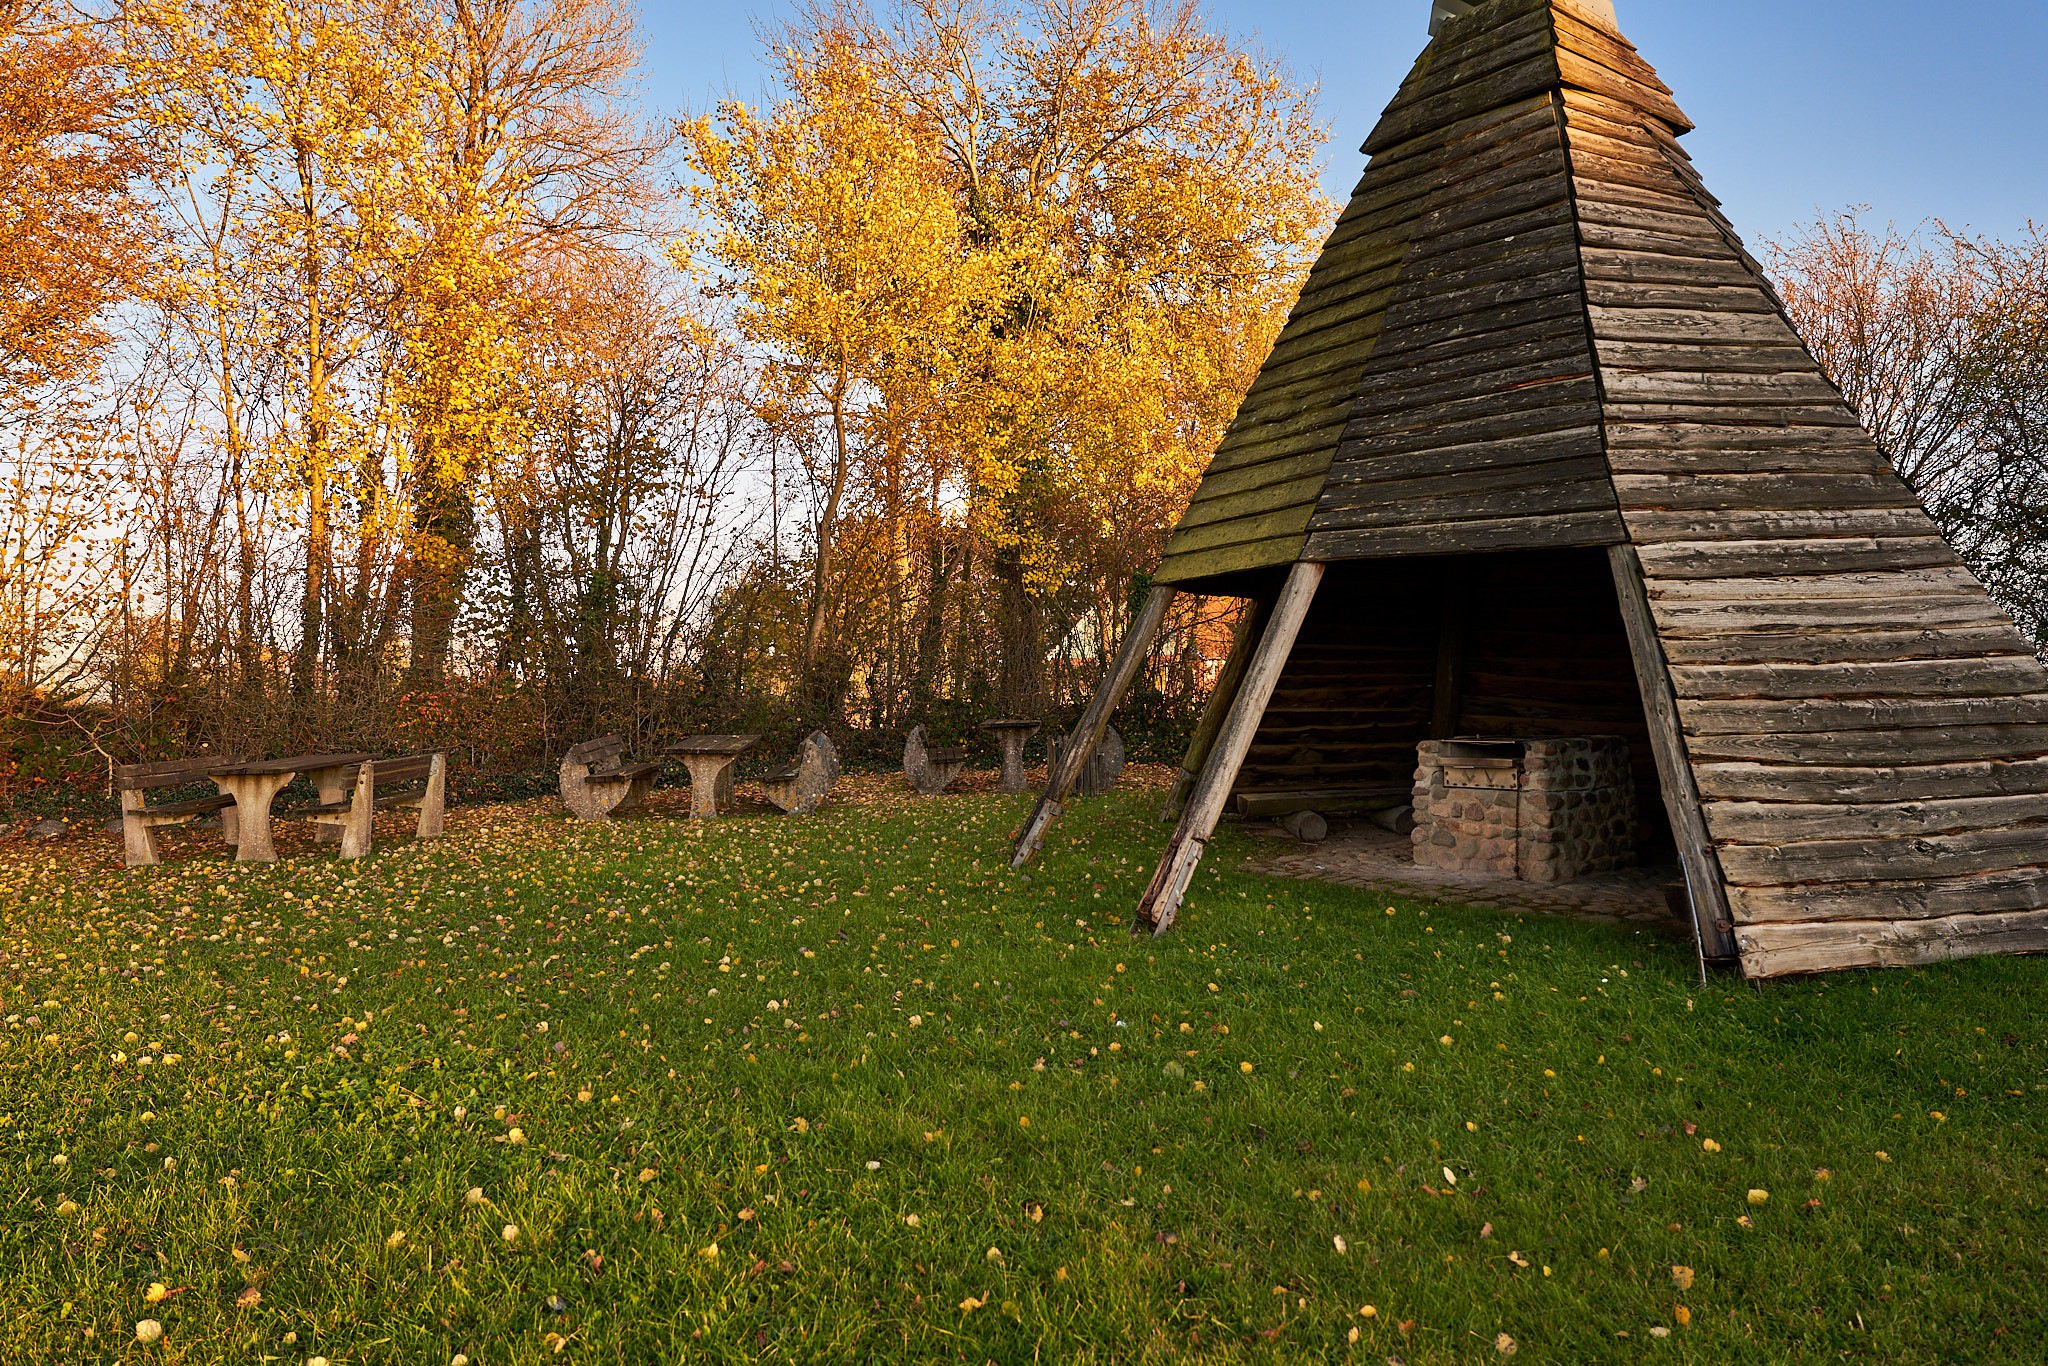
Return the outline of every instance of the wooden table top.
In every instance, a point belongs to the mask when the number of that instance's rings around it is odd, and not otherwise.
[[[1044,724],[1040,720],[1019,719],[995,719],[979,723],[979,728],[986,730],[1036,730]]]
[[[672,755],[718,755],[736,757],[752,747],[762,738],[759,734],[706,734],[686,737],[667,746],[665,752]]]
[[[374,753],[346,753],[313,754],[244,762],[231,762],[208,770],[209,776],[257,776],[307,772],[362,763],[376,759]]]

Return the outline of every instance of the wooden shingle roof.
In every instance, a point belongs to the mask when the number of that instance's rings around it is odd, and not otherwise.
[[[1372,160],[1168,548],[1155,580],[1195,591],[1224,591],[1291,564],[1548,547],[1634,546],[1746,971],[1757,975],[2048,946],[2048,672],[1961,562],[1798,338],[1779,300],[1679,146],[1690,125],[1657,75],[1619,34],[1566,0],[1489,0],[1443,25],[1364,146]]]

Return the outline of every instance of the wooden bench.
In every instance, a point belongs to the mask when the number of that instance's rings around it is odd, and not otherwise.
[[[1126,749],[1120,733],[1112,726],[1105,726],[1102,740],[1076,779],[1072,791],[1076,796],[1099,796],[1111,790],[1120,777],[1126,762]],[[1051,770],[1056,772],[1071,738],[1056,736],[1050,743],[1048,761]]]
[[[577,744],[568,751],[560,767],[560,791],[566,806],[579,818],[588,821],[601,821],[639,807],[654,785],[660,771],[659,762],[627,759],[625,739],[615,734]]]
[[[926,728],[921,724],[913,728],[906,740],[903,758],[903,770],[908,781],[918,793],[929,796],[941,794],[965,766],[966,754],[964,747],[934,748],[930,746]]]
[[[238,844],[238,814],[234,797],[216,792],[207,796],[150,806],[143,795],[150,790],[210,783],[209,771],[223,761],[216,758],[117,766],[114,770],[114,785],[120,798],[126,865],[135,868],[160,862],[152,831],[159,827],[185,825],[214,812],[221,814],[225,844]]]
[[[799,747],[796,757],[789,765],[762,775],[761,784],[770,801],[787,814],[802,815],[815,811],[823,802],[840,775],[841,769],[835,747],[823,731],[814,731]]]
[[[344,774],[347,796],[281,812],[283,816],[304,818],[339,831],[342,858],[352,859],[366,856],[371,850],[375,815],[384,810],[411,808],[418,812],[416,835],[419,839],[437,838],[445,832],[446,754],[435,752],[366,761]],[[377,788],[416,784],[379,795]]]

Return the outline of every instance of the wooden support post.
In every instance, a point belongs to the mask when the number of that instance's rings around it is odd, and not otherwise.
[[[1443,597],[1431,733],[1431,739],[1442,740],[1455,736],[1462,710],[1469,629],[1470,567],[1465,561],[1453,561],[1440,580]]]
[[[1020,869],[1039,852],[1046,834],[1102,740],[1112,714],[1141,667],[1161,627],[1176,590],[1165,586],[1155,586],[1129,627],[1110,668],[1061,751],[1060,761],[1050,767],[1046,788],[1038,800],[1013,849],[1011,868]]]
[[[1170,927],[1215,826],[1325,572],[1323,564],[1302,562],[1295,564],[1277,598],[1254,655],[1191,792],[1186,807],[1137,912],[1132,931],[1162,934]]]
[[[1666,658],[1657,635],[1639,557],[1633,546],[1619,545],[1609,548],[1610,565],[1632,653],[1667,812],[1680,854],[1693,915],[1696,940],[1703,976],[1708,962],[1725,962],[1739,958],[1721,867],[1706,827],[1701,800],[1688,756]]]
[[[1231,649],[1225,660],[1191,741],[1176,781],[1160,813],[1163,822],[1176,821],[1183,810],[1195,779],[1210,751],[1239,688],[1268,616],[1270,603],[1267,599],[1253,601],[1237,625]]]

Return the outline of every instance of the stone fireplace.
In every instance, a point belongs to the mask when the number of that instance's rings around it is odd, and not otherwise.
[[[1413,801],[1415,863],[1427,867],[1551,885],[1632,865],[1635,860],[1635,786],[1627,741],[1614,737],[1519,740],[1470,738],[1423,742],[1419,747]]]

